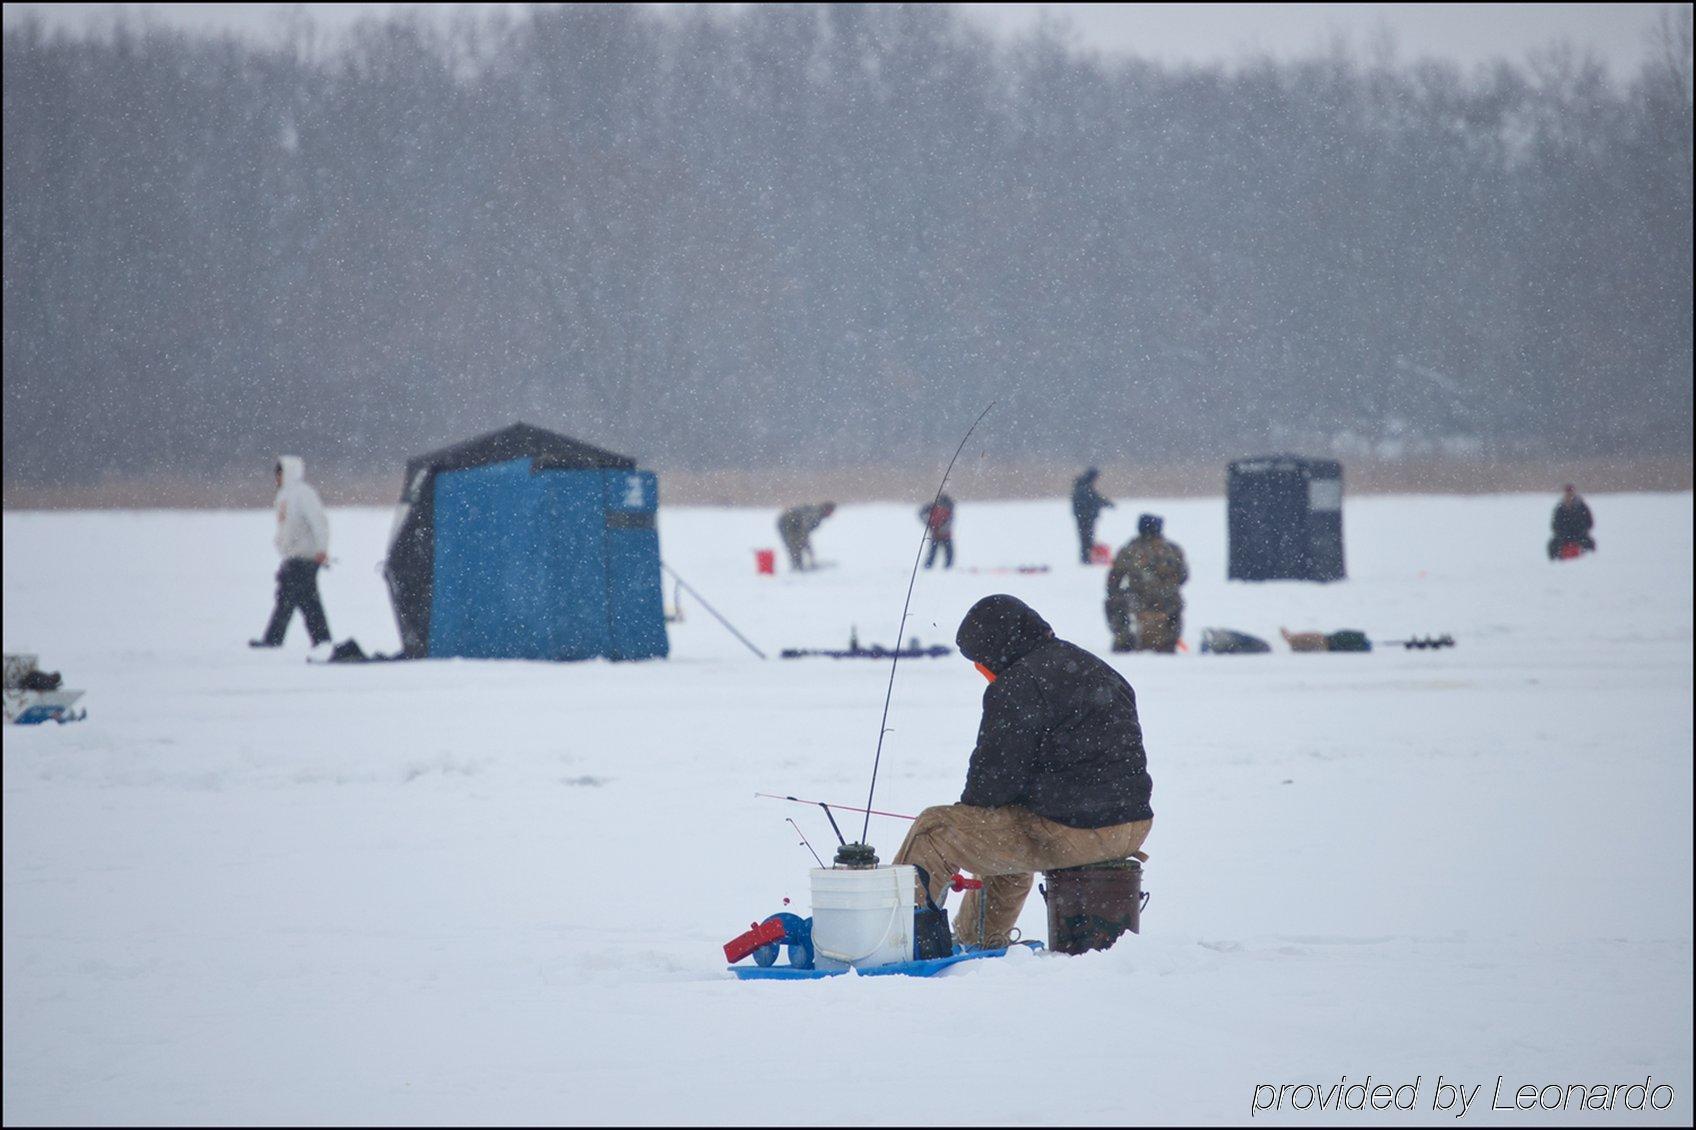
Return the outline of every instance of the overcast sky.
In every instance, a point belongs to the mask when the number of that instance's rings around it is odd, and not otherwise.
[[[960,4],[995,31],[1009,33],[1028,27],[1046,13],[1071,23],[1078,45],[1111,53],[1135,53],[1165,61],[1200,62],[1228,61],[1259,53],[1286,56],[1320,50],[1339,37],[1361,46],[1389,34],[1402,57],[1431,56],[1467,65],[1499,56],[1518,61],[1558,40],[1595,53],[1618,76],[1635,71],[1662,10],[1674,5],[1646,3],[1596,4],[1250,4],[1105,4]],[[149,10],[165,22],[198,28],[266,34],[280,25],[280,15],[303,8],[328,27],[347,24],[367,13],[411,6],[398,4],[10,3],[3,5],[7,24],[25,11],[37,10],[54,23],[76,25],[110,20],[113,9]],[[438,10],[466,6],[443,4]]]

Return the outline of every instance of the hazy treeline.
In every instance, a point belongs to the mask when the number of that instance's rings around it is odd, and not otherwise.
[[[1012,458],[1160,459],[1329,443],[1336,435],[1474,438],[1491,447],[1587,454],[1691,449],[1692,186],[1689,12],[1667,18],[1666,41],[1627,82],[1569,54],[1474,72],[1335,54],[1223,69],[1091,58],[1043,31],[999,47],[947,7],[773,6],[659,15],[633,5],[540,8],[523,18],[451,22],[401,15],[325,48],[305,25],[270,45],[140,29],[69,38],[26,23],[4,34],[4,474],[10,482],[80,482],[99,475],[214,474],[283,448],[346,467],[390,468],[408,453],[520,418],[678,467],[847,465],[941,457],[982,404],[1001,401],[993,447]]]

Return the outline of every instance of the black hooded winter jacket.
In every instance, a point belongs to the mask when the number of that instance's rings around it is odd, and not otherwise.
[[[977,602],[963,620],[955,640],[963,655],[997,675],[985,692],[978,742],[971,757],[961,803],[983,808],[1019,804],[1046,818],[1078,829],[1104,827],[1152,818],[1151,789],[1133,688],[1111,666],[1076,645],[1056,638],[1044,618],[1015,597],[999,593]]]

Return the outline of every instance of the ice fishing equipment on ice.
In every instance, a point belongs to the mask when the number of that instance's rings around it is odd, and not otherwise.
[[[725,945],[725,954],[737,976],[746,979],[770,973],[780,945],[786,950],[790,964],[783,974],[793,977],[831,976],[853,970],[864,973],[878,971],[927,975],[965,958],[997,955],[1007,951],[917,953],[916,946],[922,923],[933,924],[941,908],[916,906],[919,872],[913,865],[880,865],[876,850],[867,842],[875,788],[901,649],[891,652],[891,670],[882,711],[867,801],[860,840],[848,843],[827,804],[819,803],[840,841],[831,865],[810,870],[810,887],[813,915],[805,920],[787,912],[771,916]],[[935,535],[927,523],[920,537],[895,638],[900,639],[907,623],[917,573],[927,540]],[[991,405],[973,422],[947,465],[931,505],[939,501],[958,457]],[[735,964],[749,955],[756,960],[752,968],[739,967]],[[940,940],[953,952],[951,937]]]
[[[1393,640],[1381,641],[1384,646],[1400,646],[1407,650],[1416,650],[1439,649],[1457,646],[1456,642],[1450,633],[1439,636],[1412,637],[1404,640]]]
[[[1005,956],[1013,946],[973,950],[950,942],[943,919],[944,937],[935,956],[923,956],[921,910],[915,906],[917,869],[909,865],[878,866],[877,858],[859,843],[840,849],[835,867],[814,869],[810,875],[814,916],[806,919],[788,911],[776,913],[724,944],[723,951],[734,975],[743,980],[781,979],[788,980],[816,979],[854,972],[864,976],[887,975],[932,976],[963,962]],[[982,889],[981,881],[956,875],[949,887],[954,890]],[[1040,950],[1041,942],[1017,942],[1025,950]],[[750,956],[752,965],[737,964]]]
[[[915,636],[904,648],[890,649],[880,644],[874,644],[868,647],[858,645],[857,641],[853,641],[848,649],[785,648],[779,653],[782,659],[793,659],[813,657],[827,657],[835,659],[942,658],[953,654],[953,649],[944,645],[922,646]]]
[[[86,710],[73,712],[72,708],[85,692],[62,688],[62,676],[57,672],[39,671],[37,654],[4,654],[3,714],[6,724],[37,725],[50,721],[61,723],[80,721],[86,717]]]
[[[822,866],[809,872],[814,917],[804,918],[787,911],[772,915],[726,943],[722,949],[738,979],[815,979],[855,971],[863,975],[896,974],[928,977],[963,961],[1004,956],[1011,946],[973,949],[954,943],[941,907],[917,907],[918,868],[908,865],[879,867],[876,852],[863,843],[843,842],[831,867]],[[955,892],[983,890],[983,881],[955,874],[947,889]],[[755,795],[819,805],[841,841],[842,834],[828,804],[773,794]],[[978,937],[982,937],[986,902],[979,898]],[[791,818],[803,846],[819,860],[805,836]],[[1028,950],[1042,949],[1041,942],[1019,942]],[[754,965],[740,968],[737,963],[752,956]],[[774,967],[780,954],[786,957],[786,966]],[[870,814],[912,818],[871,810]]]
[[[1341,630],[1328,633],[1312,631],[1308,632],[1292,632],[1281,628],[1281,634],[1293,652],[1372,652],[1373,642],[1364,631],[1357,630]],[[1399,646],[1406,650],[1433,650],[1457,646],[1454,638],[1446,633],[1440,636],[1413,637],[1408,639],[1380,641],[1383,646]]]
[[[1292,652],[1370,652],[1372,648],[1370,639],[1360,630],[1348,629],[1327,633],[1314,631],[1294,632],[1281,628],[1280,633]]]
[[[875,854],[859,858],[857,863],[843,866],[839,851],[837,867],[812,870],[810,877],[812,911],[811,941],[815,968],[833,970],[864,966],[874,967],[914,960],[916,869],[910,865],[878,866]]]
[[[1269,653],[1272,649],[1269,643],[1249,633],[1220,628],[1207,628],[1201,633],[1200,652],[1204,654],[1232,655]]]
[[[866,818],[862,834],[862,842],[869,827],[870,811],[881,759],[881,749],[888,730],[887,723],[895,676],[900,655],[898,650],[892,657],[891,670],[882,713],[866,810]],[[905,629],[920,560],[923,555],[926,541],[933,535],[927,524],[921,536],[910,573],[909,584],[895,638],[899,640]],[[933,499],[933,506],[940,500],[956,461],[978,425],[994,406],[992,401],[973,422],[948,463]]]
[[[787,912],[781,912],[761,923],[751,924],[750,930],[725,944],[724,950],[727,961],[732,965],[752,955],[757,967],[769,967],[775,963],[781,946],[788,948],[788,961],[791,969],[813,969],[813,954],[810,935],[810,921]]]
[[[902,976],[925,977],[935,976],[963,963],[1004,957],[1015,950],[1030,952],[1040,951],[1043,947],[1036,941],[1021,941],[995,949],[969,950],[958,947],[949,955],[932,959],[918,959],[879,966],[861,966],[850,969],[824,969],[795,964],[775,964],[780,945],[792,954],[798,949],[804,952],[805,946],[796,946],[786,937],[770,943],[771,960],[762,965],[758,961],[764,949],[755,951],[756,965],[731,965],[731,972],[740,980],[812,980],[845,975],[851,973],[860,976]],[[794,915],[779,915],[773,919],[794,919]]]
[[[813,857],[820,868],[823,868],[824,864],[815,851],[807,838],[793,818],[786,818],[786,822],[790,824],[800,838],[800,845],[805,847]]]

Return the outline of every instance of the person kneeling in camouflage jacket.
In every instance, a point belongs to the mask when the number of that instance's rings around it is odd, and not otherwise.
[[[1184,603],[1179,589],[1188,579],[1187,563],[1180,547],[1164,538],[1162,518],[1146,513],[1138,519],[1138,536],[1118,551],[1107,579],[1107,617],[1115,652],[1140,650],[1170,653],[1175,651],[1181,632]]]

